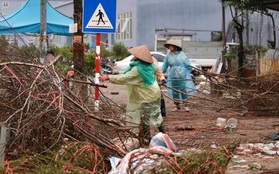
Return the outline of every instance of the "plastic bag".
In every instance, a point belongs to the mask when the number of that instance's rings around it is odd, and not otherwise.
[[[279,131],[278,133],[274,134],[271,135],[266,137],[267,139],[274,140],[279,140]]]

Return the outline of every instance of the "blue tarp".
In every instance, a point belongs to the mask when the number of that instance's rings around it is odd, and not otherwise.
[[[40,33],[40,14],[41,16],[40,7],[40,0],[28,0],[25,4],[16,11],[3,17],[4,18],[0,18],[0,34],[5,34],[24,33],[22,34],[31,33]],[[46,1],[46,8],[47,18],[46,16],[47,29],[46,27],[47,34],[54,34],[59,35],[72,36],[72,33],[69,33],[69,25],[74,23],[73,19],[64,15],[56,10]]]

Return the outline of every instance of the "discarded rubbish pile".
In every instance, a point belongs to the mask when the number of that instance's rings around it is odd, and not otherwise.
[[[247,173],[253,173],[266,173],[270,173],[270,174],[274,173],[274,174],[279,172],[277,165],[272,166],[272,164],[277,162],[278,160],[279,151],[278,150],[279,146],[279,142],[277,141],[278,142],[262,143],[250,143],[240,144],[240,146],[236,148],[236,150],[234,154],[230,163],[226,172],[226,173],[230,174],[235,173],[236,169],[238,172]]]
[[[278,73],[272,74],[272,80],[269,75],[263,76],[253,77],[238,77],[232,76],[228,74],[222,74],[218,75],[205,73],[205,77],[199,85],[197,85],[197,88],[200,93],[207,94],[211,94],[208,96],[216,96],[218,100],[224,99],[225,102],[221,103],[220,101],[219,109],[226,108],[230,108],[244,113],[244,114],[248,113],[253,114],[259,116],[270,115],[278,115],[278,110],[279,106],[278,103],[279,92]],[[206,83],[206,88],[201,88],[201,84]]]
[[[117,105],[104,96],[100,97],[101,103],[98,113],[94,110],[93,102],[85,103],[71,91],[63,92],[62,87],[64,76],[55,69],[54,63],[59,60],[58,56],[54,62],[46,66],[41,65],[36,57],[28,53],[21,52],[17,47],[9,45],[0,40],[1,44],[0,51],[1,56],[0,65],[0,109],[2,125],[7,126],[11,133],[6,145],[6,171],[12,167],[14,172],[24,173],[28,170],[35,169],[41,163],[47,164],[48,170],[50,170],[50,163],[54,164],[56,173],[64,173],[76,171],[87,173],[106,173],[111,171],[108,162],[110,156],[122,159],[123,163],[116,163],[115,170],[132,171],[140,171],[146,165],[151,172],[180,173],[222,173],[231,157],[235,147],[223,146],[219,149],[212,149],[188,151],[177,154],[161,147],[139,148],[138,136],[124,125],[121,114],[113,113]],[[238,108],[256,113],[258,106],[264,107],[263,103],[270,103],[269,107],[279,107],[272,100],[271,95],[278,98],[275,89],[277,82],[270,88],[262,85],[259,91],[260,82],[253,85],[240,81],[236,78],[230,79],[223,77],[223,81],[209,81],[215,85],[211,91],[218,90],[218,100],[214,100],[208,93],[196,97],[203,99],[201,103],[194,103],[196,108],[201,108],[207,105],[213,108],[213,101],[217,109]],[[22,158],[21,162],[13,163],[12,159]],[[155,166],[153,162],[159,162],[163,166]],[[85,83],[95,88],[94,84],[90,82]],[[22,172],[18,170],[18,164],[23,168]],[[202,133],[208,133],[208,128],[205,128]],[[194,141],[201,139],[201,133]],[[224,97],[226,102],[218,102]],[[182,127],[181,132],[188,128]],[[133,167],[127,169],[127,165]],[[61,163],[56,166],[57,161]]]
[[[119,135],[134,136],[134,134],[128,130],[122,128],[124,127],[122,122],[108,115],[94,112],[94,108],[88,104],[88,105],[82,101],[72,93],[63,93],[61,89],[63,81],[63,77],[55,68],[53,64],[59,59],[59,55],[50,65],[44,66],[38,62],[36,58],[19,51],[17,47],[8,45],[0,47],[1,56],[0,69],[0,109],[2,125],[7,126],[10,133],[6,146],[7,156],[13,158],[25,154],[27,150],[36,153],[43,153],[53,149],[57,145],[64,142],[66,138],[71,141],[86,141],[91,144],[96,146],[104,154],[113,154],[122,157],[125,153],[116,146],[111,140]],[[1,45],[6,42],[2,41]]]
[[[112,157],[122,158],[140,146],[133,142],[129,145],[136,146],[131,149],[124,140],[131,138],[139,138],[135,133],[126,128],[119,115],[107,114],[113,109],[111,105],[104,101],[107,105],[99,107],[100,112],[95,112],[93,105],[85,103],[71,91],[62,92],[63,77],[55,67],[54,63],[59,60],[59,56],[51,63],[45,66],[39,63],[38,59],[29,53],[20,52],[18,47],[9,45],[4,41],[0,40],[2,46],[0,48],[1,55],[0,70],[0,109],[2,126],[8,127],[9,135],[6,144],[5,155],[5,167],[6,173],[35,173],[36,167],[40,168],[43,163],[49,172],[52,163],[54,167],[53,171],[60,173],[66,173],[70,171],[80,171],[90,173],[107,173],[110,169],[107,157]],[[162,162],[166,167],[164,170],[185,172],[184,171],[194,170],[186,157],[174,155],[167,150],[160,146],[158,152],[155,147],[141,151],[135,155],[145,155],[140,160],[158,159],[165,158]],[[220,166],[214,166],[214,160],[203,158],[202,163],[210,167],[195,169],[200,171],[219,170]],[[229,158],[225,157],[222,169],[223,170]],[[227,152],[225,150],[222,155],[226,156]],[[126,161],[126,165],[133,161]],[[121,142],[116,144],[115,139]],[[102,100],[107,100],[103,95]],[[211,153],[204,157],[210,157]],[[168,164],[171,159],[172,165]],[[184,164],[188,164],[187,169]],[[179,157],[179,161],[175,160]],[[153,170],[152,166],[149,170]]]
[[[124,158],[122,159],[111,157],[110,160],[112,168],[109,174],[146,173],[167,173],[172,174],[183,173],[218,173],[222,174],[225,170],[227,165],[231,158],[231,155],[235,148],[235,144],[231,144],[226,147],[208,147],[203,149],[201,148],[197,149],[193,148],[185,150],[179,150],[167,134],[162,133],[158,133],[152,137],[148,148],[141,148],[135,149],[126,154]]]

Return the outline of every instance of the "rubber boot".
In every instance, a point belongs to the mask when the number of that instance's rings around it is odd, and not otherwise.
[[[160,104],[161,113],[162,117],[165,117],[166,116],[166,112],[165,101],[163,97],[161,97],[161,106]]]
[[[163,121],[162,123],[158,128],[159,132],[165,133],[165,127]]]
[[[148,145],[151,139],[150,126],[145,124],[142,125],[143,134],[144,144]]]

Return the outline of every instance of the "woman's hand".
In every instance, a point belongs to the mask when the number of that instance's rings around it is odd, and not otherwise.
[[[100,76],[99,79],[101,82],[108,80],[109,80],[109,77],[107,76]]]

